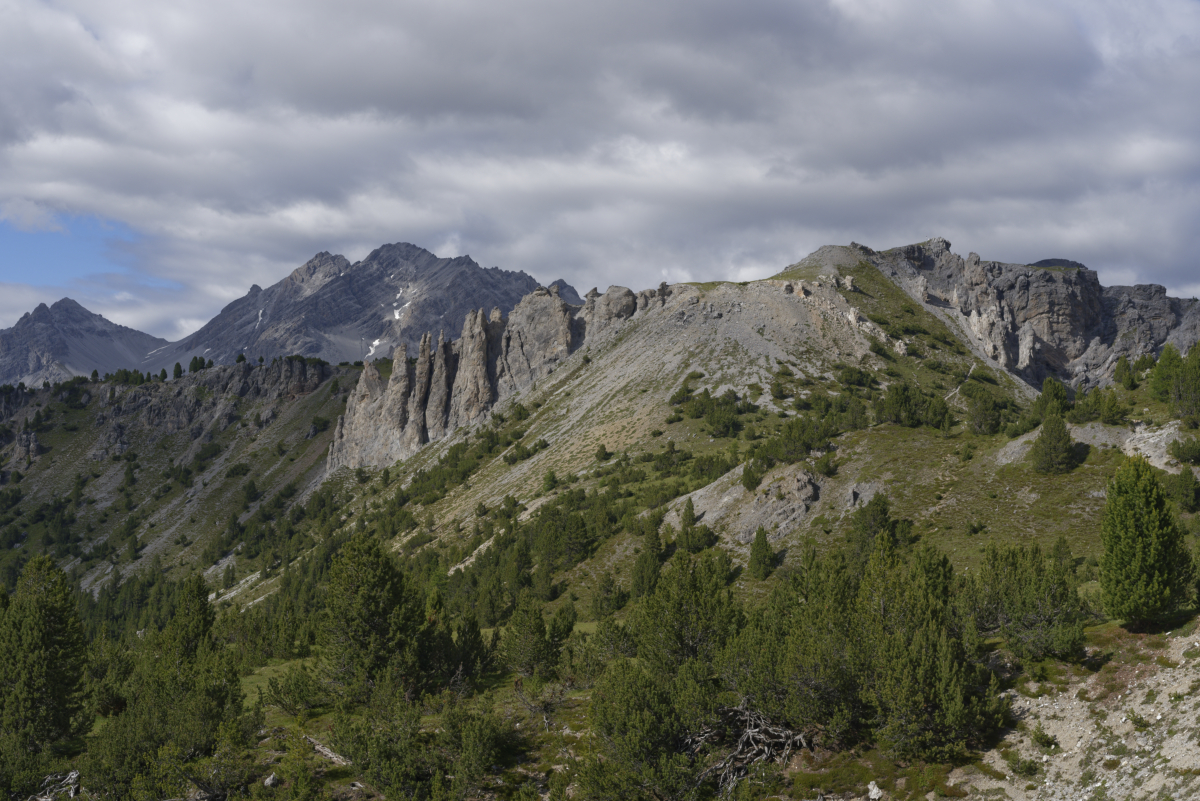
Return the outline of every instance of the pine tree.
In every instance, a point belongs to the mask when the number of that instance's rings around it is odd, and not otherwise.
[[[1197,511],[1200,494],[1200,486],[1191,467],[1185,463],[1179,475],[1172,477],[1169,488],[1171,497],[1175,500],[1181,511],[1188,513]]]
[[[82,706],[81,692],[86,655],[86,645],[76,611],[71,583],[47,555],[38,555],[27,563],[0,619],[0,738],[17,740],[25,749],[36,753],[72,735],[72,719]]]
[[[1053,377],[1048,377],[1044,380],[1042,391],[1032,407],[1034,414],[1040,418],[1053,414],[1055,405],[1057,404],[1058,414],[1062,414],[1071,407],[1066,388],[1062,383]]]
[[[1183,361],[1177,349],[1171,344],[1166,343],[1150,376],[1150,394],[1158,400],[1166,402],[1170,400],[1171,391],[1176,377],[1183,367]]]
[[[1190,418],[1200,415],[1200,344],[1195,344],[1190,349],[1174,379],[1171,390],[1170,396],[1172,412],[1176,417]]]
[[[995,434],[999,430],[1001,421],[1000,409],[991,395],[985,393],[981,393],[969,399],[968,408],[968,420],[973,433],[986,436]]]
[[[173,376],[176,380],[180,379],[183,375],[183,370],[181,365],[178,361],[174,366],[173,371]]]
[[[638,644],[638,656],[656,676],[673,676],[689,660],[698,660],[702,664],[710,663],[728,637],[735,633],[741,621],[741,611],[727,588],[730,572],[729,557],[721,550],[709,550],[693,561],[685,552],[677,551],[653,593],[644,599],[631,617],[631,626]]]
[[[685,530],[693,527],[696,522],[696,518],[694,506],[692,498],[688,497],[680,514],[681,528]]]
[[[768,542],[766,529],[760,525],[757,529],[751,551],[748,569],[750,576],[757,580],[765,580],[773,571],[775,555]]]
[[[686,733],[674,706],[670,685],[649,674],[638,665],[626,660],[617,660],[609,665],[592,695],[591,719],[597,753],[584,760],[576,776],[584,798],[668,799],[689,797],[694,773],[685,754],[678,747]]]
[[[421,610],[403,575],[378,541],[363,534],[356,534],[342,549],[330,568],[326,602],[326,614],[321,633],[324,674],[335,689],[353,695],[365,689],[366,685],[385,671],[394,660],[396,668],[413,683],[418,677],[415,671],[417,636],[421,621]]]
[[[522,676],[539,676],[546,678],[556,662],[542,612],[541,606],[531,594],[523,593],[505,630],[501,646],[502,657],[510,669]]]
[[[1119,469],[1107,488],[1107,499],[1101,525],[1101,536],[1104,552],[1101,561],[1101,585],[1105,610],[1111,617],[1124,619],[1136,625],[1157,619],[1176,610],[1187,601],[1195,575],[1195,567],[1184,541],[1184,535],[1168,503],[1167,497],[1151,465],[1142,456],[1131,459]]]
[[[1062,416],[1050,412],[1043,421],[1040,433],[1034,442],[1031,451],[1031,457],[1034,469],[1041,473],[1068,473],[1075,465],[1073,449],[1074,445]]]
[[[660,572],[661,546],[657,529],[652,529],[644,538],[641,550],[635,563],[631,584],[631,591],[634,598],[641,598],[653,592],[657,584]]]
[[[1133,390],[1137,388],[1136,378],[1128,359],[1125,355],[1120,356],[1114,369],[1114,382],[1128,390]]]
[[[878,492],[865,504],[853,513],[851,520],[851,527],[847,537],[848,546],[847,555],[850,566],[855,574],[860,574],[865,568],[872,552],[876,546],[876,540],[882,537],[887,539],[893,546],[906,544],[911,530],[911,521],[904,519],[893,519],[890,514],[890,506],[887,496]]]
[[[947,557],[927,547],[907,560],[888,538],[879,537],[858,590],[856,627],[850,645],[863,699],[871,709],[877,739],[883,750],[901,758],[948,759],[961,754],[970,737],[995,726],[1001,720],[1001,705],[995,684],[986,694],[977,691],[987,684],[986,671],[971,662],[962,641],[952,633],[952,603],[953,572]]]

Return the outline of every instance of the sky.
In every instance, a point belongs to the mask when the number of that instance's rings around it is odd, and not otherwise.
[[[956,252],[1016,263],[1067,257],[1097,270],[1103,284],[1160,283],[1179,296],[1200,295],[1200,6],[1198,0],[792,0],[673,0],[570,3],[559,0],[257,0],[253,3],[218,0],[0,0],[0,329],[37,305],[67,296],[119,323],[175,340],[196,329],[255,283],[267,287],[322,250],[360,259],[380,244],[408,241],[444,256],[470,255],[482,265],[528,272],[545,283],[563,277],[580,291],[615,284],[641,289],[665,280],[746,280],[771,275],[822,245],[858,242],[880,249],[944,236]]]

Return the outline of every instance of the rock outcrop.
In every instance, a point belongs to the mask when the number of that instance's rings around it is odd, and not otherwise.
[[[611,287],[603,296],[593,289],[582,305],[571,305],[562,298],[559,286],[537,287],[518,304],[506,319],[497,307],[489,315],[481,308],[466,313],[460,339],[448,343],[440,332],[436,343],[428,332],[421,339],[417,359],[409,361],[407,346],[402,344],[393,358],[391,377],[385,382],[376,366],[368,362],[336,428],[328,459],[329,472],[343,466],[386,465],[410,456],[428,442],[440,440],[459,427],[478,424],[494,406],[545,377],[584,343],[619,329],[621,322],[638,312],[638,298],[626,287]],[[665,286],[650,295],[667,294]]]
[[[25,430],[16,435],[16,457],[18,461],[27,461],[37,457],[44,451],[39,441],[36,432],[29,430]]]
[[[974,252],[964,258],[951,252],[949,241],[939,238],[879,253],[857,245],[859,258],[874,264],[913,297],[931,309],[951,313],[978,352],[1037,388],[1047,376],[1053,375],[1081,388],[1110,382],[1118,357],[1157,353],[1169,341],[1184,351],[1200,337],[1200,302],[1168,297],[1162,285],[1101,287],[1096,273],[1077,263],[1054,259],[1027,265],[984,261]]]
[[[94,428],[90,444],[80,455],[98,462],[126,453],[134,443],[155,443],[174,435],[184,434],[178,445],[185,449],[184,462],[217,434],[240,422],[261,429],[271,425],[295,398],[312,393],[339,370],[321,362],[294,357],[260,365],[246,363],[212,368],[166,382],[150,382],[139,385],[90,385],[75,397],[76,408],[88,408]],[[0,465],[9,456],[17,466],[48,452],[54,457],[55,449],[48,449],[31,426],[34,413],[41,403],[8,406],[12,414],[0,414],[0,425],[13,432],[11,446],[0,438]],[[67,396],[63,392],[53,397],[60,402],[67,402]]]

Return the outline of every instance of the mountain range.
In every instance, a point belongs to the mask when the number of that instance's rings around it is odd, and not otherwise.
[[[203,355],[215,363],[164,382],[134,372],[0,390],[0,621],[69,621],[75,607],[88,626],[88,736],[54,768],[28,773],[26,797],[131,796],[138,778],[170,767],[171,796],[221,801],[252,785],[256,796],[298,795],[306,775],[330,798],[367,799],[405,795],[373,759],[444,759],[463,799],[490,799],[492,787],[520,786],[519,798],[607,798],[608,777],[640,768],[643,749],[596,751],[631,726],[611,723],[611,699],[643,686],[629,710],[658,709],[649,732],[696,715],[732,728],[694,753],[687,734],[655,738],[656,760],[716,798],[709,766],[732,765],[728,786],[750,788],[764,775],[783,798],[1090,797],[1101,774],[1112,797],[1191,797],[1200,757],[1178,715],[1194,686],[1194,609],[1185,605],[1162,632],[1123,626],[1101,586],[1108,571],[1139,563],[1115,560],[1102,532],[1132,469],[1166,539],[1192,550],[1199,535],[1200,305],[1154,286],[1102,287],[1095,272],[1063,258],[1016,265],[955,254],[944,238],[880,251],[855,244],[824,247],[764,280],[574,291],[395,244],[354,265],[324,253],[272,288],[254,290],[190,339],[172,344],[112,325],[67,299],[29,314],[3,338],[5,365],[36,358],[66,374],[138,356],[151,367]],[[213,705],[199,695],[239,677],[248,701],[262,687],[263,717],[241,718],[256,736],[226,750],[215,739],[249,704]],[[330,695],[338,654],[372,654],[383,695]],[[203,656],[225,666],[207,675],[162,658],[162,644],[211,624]],[[456,757],[453,728],[501,731],[510,756]],[[973,740],[928,710],[961,709],[975,696],[1013,715],[972,714]],[[29,600],[35,570],[73,587],[50,615]],[[8,634],[0,665],[43,665],[41,641]],[[912,678],[896,707],[860,700],[878,675]],[[709,642],[712,631],[726,639],[717,652],[696,648],[673,679],[660,649]],[[424,709],[387,676],[403,663],[428,689]],[[414,635],[373,635],[357,609],[377,620],[412,620]],[[949,738],[916,761],[889,737]],[[814,686],[827,688],[840,705],[769,699]],[[344,728],[346,703],[357,721],[409,720],[410,729]],[[753,774],[738,750],[749,742],[773,773]],[[478,300],[524,284],[532,287],[511,305]],[[469,709],[497,710],[486,726],[462,723]],[[933,723],[883,725],[889,709]],[[11,751],[13,739],[0,738],[0,793]],[[168,674],[184,677],[171,691],[146,691]],[[736,733],[753,725],[777,739],[755,741]],[[34,689],[36,705],[73,696]],[[1023,609],[1032,586],[1039,614],[1000,612]],[[401,664],[392,642],[414,643]],[[360,640],[338,652],[347,630]]]
[[[266,290],[254,284],[244,297],[232,302],[200,329],[175,343],[113,323],[66,297],[48,308],[44,303],[0,334],[0,384],[39,386],[46,381],[53,383],[97,370],[101,374],[123,368],[157,373],[198,356],[218,364],[232,364],[240,353],[252,359],[298,354],[337,363],[389,356],[397,345],[404,343],[415,349],[426,331],[442,331],[448,339],[458,338],[466,311],[482,308],[509,312],[521,298],[538,287],[538,281],[524,272],[481,267],[468,256],[441,258],[413,244],[384,244],[355,264],[343,256],[322,252]],[[566,300],[582,303],[574,289],[561,280],[554,282]]]

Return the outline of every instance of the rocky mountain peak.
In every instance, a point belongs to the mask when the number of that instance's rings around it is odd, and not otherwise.
[[[402,344],[415,352],[425,331],[445,330],[447,340],[458,338],[466,311],[483,307],[510,311],[523,296],[537,287],[537,281],[525,273],[481,267],[468,256],[442,258],[416,245],[402,242],[382,245],[354,264],[343,256],[321,251],[278,283],[266,288],[253,287],[245,296],[229,304],[203,328],[168,348],[148,355],[141,364],[153,370],[199,356],[219,363],[232,363],[240,352],[250,358],[296,354],[337,362],[351,362],[389,356]],[[567,287],[569,297],[576,297],[573,289]]]
[[[1051,258],[1032,265],[988,261],[973,252],[965,258],[952,252],[949,240],[939,237],[881,252],[848,248],[824,248],[799,264],[820,263],[829,268],[863,259],[875,266],[914,299],[958,329],[977,354],[1036,388],[1051,374],[1080,388],[1109,383],[1118,358],[1157,353],[1169,341],[1184,350],[1200,336],[1200,303],[1168,297],[1162,286],[1102,287],[1096,272],[1075,261]]]
[[[64,298],[51,305],[41,303],[31,312],[26,314],[11,328],[0,331],[0,384],[37,386],[45,381],[58,382],[79,375],[89,375],[93,369],[103,373],[138,364],[148,352],[166,345],[167,341],[112,322],[88,310],[72,299]]]

